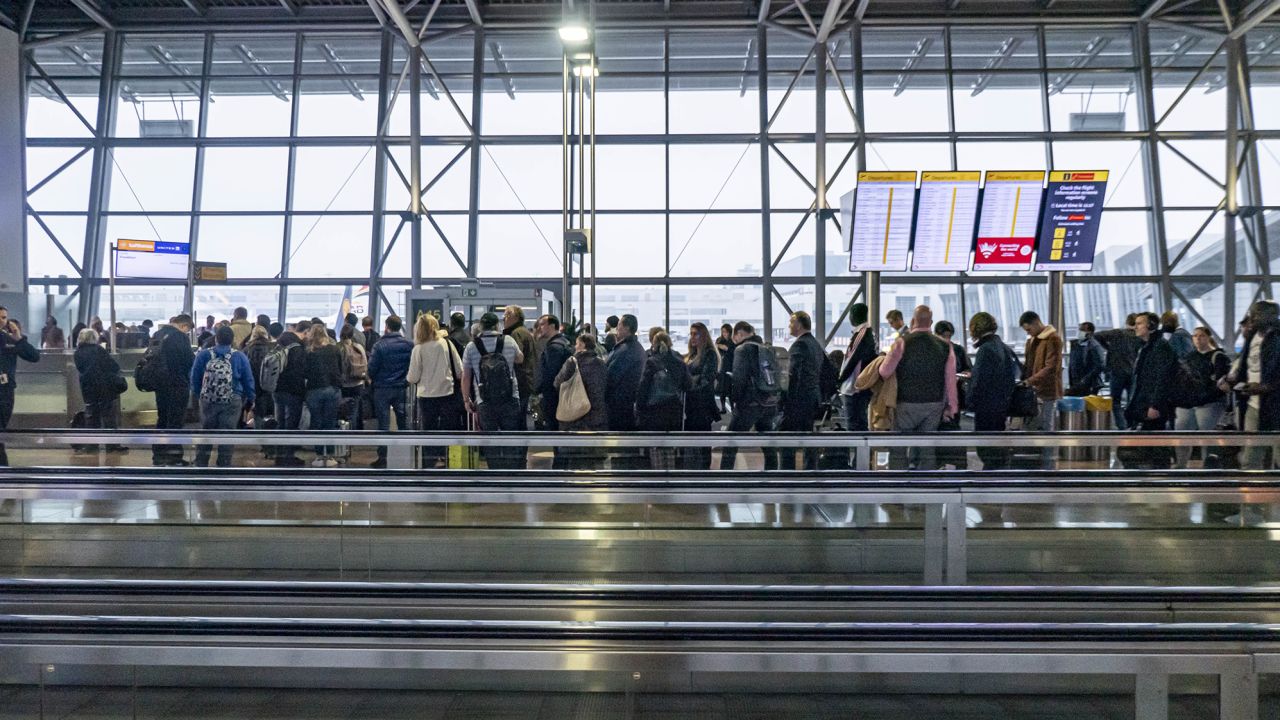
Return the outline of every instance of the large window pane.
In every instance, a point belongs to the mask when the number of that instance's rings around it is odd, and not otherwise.
[[[27,272],[29,277],[36,278],[44,276],[58,277],[63,276],[79,278],[71,261],[78,265],[82,262],[87,219],[84,215],[63,216],[41,216],[39,223],[33,215],[27,217]],[[58,242],[70,257],[70,261],[58,247]]]
[[[150,218],[139,215],[111,215],[105,217],[104,239],[107,246],[121,239],[134,239],[184,243],[189,241],[191,220],[189,216],[155,216]],[[98,276],[105,277],[110,273],[105,262]]]
[[[1163,201],[1165,206],[1214,207],[1224,198],[1225,146],[1223,140],[1179,140],[1159,144],[1159,152]]]
[[[598,209],[632,209],[661,210],[665,208],[666,196],[665,149],[657,146],[624,146],[602,145],[597,148],[597,170],[596,199]]]
[[[281,253],[283,242],[283,216],[210,216],[200,218],[197,260],[228,263],[227,271],[229,279],[274,277],[279,273]]]
[[[214,101],[209,105],[206,135],[212,137],[273,137],[286,136],[290,134],[292,85],[288,79],[263,78],[259,80],[214,80],[210,82],[210,91]]]
[[[156,323],[161,323],[181,311],[184,303],[184,288],[180,286],[137,286],[119,285],[116,292],[116,308],[117,320],[128,325],[139,324],[144,320],[149,319]],[[105,316],[105,312],[100,311],[106,306],[101,304],[99,314]]]
[[[596,304],[597,329],[603,337],[604,319],[611,315],[634,314],[637,318],[639,326],[642,330],[657,325],[666,325],[666,288],[661,286],[635,286],[601,285],[597,287]]]
[[[1131,30],[1127,27],[1103,28],[1086,27],[1066,29],[1048,29],[1045,34],[1047,63],[1049,68],[1077,69],[1084,67],[1133,67],[1134,63]]]
[[[958,70],[969,69],[979,70],[996,68],[1009,69],[1033,69],[1039,67],[1038,44],[1035,30],[1030,28],[973,29],[952,27],[950,41],[953,67]]]
[[[470,186],[468,180],[470,173],[470,151],[462,146],[422,146],[421,151],[421,172],[424,186],[440,175],[439,179],[429,188],[423,197],[423,201],[428,210],[465,210],[469,208],[470,198]],[[408,187],[388,161],[386,185],[386,210],[398,211],[407,210],[411,201]],[[407,179],[410,172],[410,152],[408,146],[395,146],[390,149],[393,158]],[[369,162],[374,161],[371,155]]]
[[[201,35],[126,35],[122,44],[121,63],[121,76],[201,76],[205,37]]]
[[[1194,130],[1226,130],[1226,79],[1225,60],[1220,55],[1214,64],[1221,66],[1195,78],[1196,70],[1164,71],[1153,73],[1154,116],[1158,120],[1164,119],[1159,129],[1165,131]],[[1194,79],[1195,83],[1189,92],[1183,95],[1186,85]]]
[[[863,67],[871,70],[930,69],[942,69],[945,64],[942,30],[935,28],[869,29],[863,31]]]
[[[291,32],[259,35],[247,35],[219,34],[214,37],[213,55],[210,73],[214,75],[239,75],[252,76],[259,75],[286,76],[294,73],[295,36]]]
[[[87,36],[46,43],[31,49],[29,56],[49,75],[54,77],[71,76],[101,76],[104,35],[95,34]],[[28,65],[28,76],[33,76],[37,74],[34,68]]]
[[[421,98],[421,134],[427,136],[467,137],[471,135],[468,125],[472,117],[472,78],[468,76],[445,76],[441,82],[423,72]],[[392,110],[388,134],[399,136],[409,136],[410,104],[408,100],[408,82]],[[449,101],[449,96],[442,88],[447,88],[457,106]],[[398,77],[391,83],[393,89]]]
[[[671,207],[684,209],[756,209],[760,208],[759,147],[754,144],[738,145],[677,145],[671,147]]]
[[[662,71],[663,67],[664,45],[664,32],[659,29],[620,30],[603,29],[598,32],[596,40],[596,53],[603,71],[624,72]]]
[[[620,215],[597,215],[597,230],[594,241],[597,277],[662,277],[665,273],[665,263],[666,217],[660,214]]]
[[[156,212],[191,210],[194,175],[194,149],[173,147],[120,147],[112,150],[111,175],[111,190],[108,207],[112,211]]]
[[[867,162],[867,170],[875,171],[949,170],[951,165],[950,144],[943,142],[882,142],[868,143]]]
[[[201,198],[201,210],[208,211],[284,210],[288,162],[288,148],[276,148],[209,148],[205,150],[204,171]]]
[[[376,81],[369,79],[309,79],[301,83],[298,134],[306,136],[372,136],[376,133],[377,115]]]
[[[1118,132],[1139,130],[1140,126],[1137,110],[1136,80],[1134,73],[1070,73],[1051,76],[1049,102],[1051,129],[1056,131],[1089,130]]]
[[[945,76],[938,74],[905,73],[898,75],[868,75],[865,80],[864,97],[866,117],[865,121],[868,132],[944,132],[949,130],[947,102],[947,85]]]
[[[1038,131],[1044,129],[1043,115],[1041,107],[1041,87],[1039,74],[1021,75],[956,75],[955,81],[954,101],[957,131],[993,132],[998,131]]]
[[[759,214],[744,213],[740,214],[681,214],[671,216],[671,275],[679,277],[724,276],[752,276],[757,274],[753,269],[759,265],[761,225]]]
[[[1225,221],[1223,213],[1210,210],[1190,210],[1186,211],[1168,211],[1163,214],[1170,264],[1177,260],[1171,271],[1173,275],[1221,275],[1225,267],[1223,250]]]
[[[294,278],[317,277],[367,277],[372,237],[371,216],[299,215],[293,218],[289,275]]]
[[[294,210],[370,210],[372,202],[372,183],[375,160],[372,147],[298,147],[294,183]]]
[[[1145,211],[1112,211],[1103,212],[1098,236],[1093,269],[1089,274],[1096,275],[1129,275],[1152,274],[1154,266],[1149,230],[1150,213]]]
[[[343,286],[295,286],[290,286],[287,298],[285,323],[292,323],[313,318],[319,318],[327,324],[335,323],[344,295],[354,289]]]
[[[662,134],[665,130],[666,109],[664,95],[664,83],[661,77],[612,77],[603,73],[597,80],[596,88],[600,101],[596,110],[597,135],[620,134]]]
[[[759,131],[759,111],[756,75],[747,77],[744,91],[739,89],[739,79],[722,76],[693,77],[681,76],[671,78],[670,108],[671,132],[676,133],[751,133]]]
[[[1054,167],[1060,170],[1109,170],[1110,174],[1104,207],[1139,207],[1147,205],[1145,166],[1140,156],[1144,149],[1141,141],[1073,141],[1053,143]]]
[[[86,152],[56,175],[50,175],[81,152],[82,148],[47,148],[29,147],[26,151],[26,171],[28,191],[37,184],[45,182],[41,189],[28,196],[28,202],[34,210],[57,211],[87,211],[92,163],[92,152]]]
[[[479,203],[481,210],[509,209],[514,210],[560,210],[563,202],[562,191],[561,147],[552,145],[542,146],[491,146],[482,148]]]
[[[670,316],[668,327],[677,351],[682,353],[687,352],[690,325],[695,322],[702,322],[707,326],[714,338],[719,338],[719,326],[725,323],[733,324],[744,320],[762,329],[762,288],[758,285],[719,285],[715,286],[675,286],[671,288]]]
[[[563,128],[562,86],[560,78],[510,78],[488,77],[484,83],[484,111],[482,115],[482,132],[491,135],[560,135]],[[507,82],[512,84],[512,95],[508,94]],[[584,121],[584,126],[589,130],[589,115]]]
[[[995,141],[991,142],[965,142],[957,143],[956,151],[958,170],[1037,170],[1046,169],[1045,143],[1037,141]]]
[[[98,81],[94,79],[64,79],[56,79],[52,85],[41,79],[29,79],[25,129],[27,137],[64,137],[85,138],[93,135],[89,128],[96,127],[98,108]],[[64,103],[57,90],[66,96],[71,105]]]
[[[199,318],[212,315],[219,319],[230,319],[235,308],[245,307],[251,320],[259,314],[265,314],[274,319],[278,316],[279,291],[278,287],[245,286],[201,285],[194,290],[194,317]]]
[[[329,75],[378,74],[381,50],[381,39],[379,35],[347,33],[341,34],[314,34],[308,33],[303,36],[302,69],[303,74]],[[376,82],[370,82],[367,87],[376,95]]]
[[[194,138],[198,127],[201,88],[198,79],[166,79],[162,80],[120,80],[117,85],[118,105],[116,115],[115,136],[133,138]]]
[[[518,277],[561,278],[563,273],[559,251],[562,243],[562,220],[560,214],[550,215],[482,215],[479,219],[479,275],[483,277]]]

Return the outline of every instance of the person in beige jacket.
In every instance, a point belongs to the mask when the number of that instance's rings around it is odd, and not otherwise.
[[[1044,324],[1035,312],[1027,311],[1020,317],[1019,324],[1028,336],[1025,348],[1025,383],[1034,389],[1040,405],[1037,417],[1031,419],[1024,425],[1027,431],[1052,432],[1057,429],[1057,401],[1063,397],[1063,364],[1062,360],[1063,344],[1061,336],[1053,326]],[[1044,448],[1043,454],[1046,470],[1054,465],[1054,448]]]
[[[859,374],[855,383],[855,391],[870,390],[872,394],[869,407],[869,429],[873,431],[888,431],[893,429],[894,425],[898,391],[898,382],[895,374],[885,378],[880,376],[880,368],[886,360],[886,355],[881,354],[869,363]]]

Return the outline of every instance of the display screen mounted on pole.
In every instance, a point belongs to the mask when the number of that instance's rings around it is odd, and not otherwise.
[[[844,252],[849,252],[851,248],[851,236],[853,223],[854,203],[856,191],[852,190],[840,197],[840,208],[839,212],[841,235]]]
[[[1035,242],[1045,171],[988,171],[979,215],[977,241],[975,246],[973,271],[1024,271],[1030,269]]]
[[[926,172],[922,173],[914,233],[912,271],[966,271],[969,267],[969,258],[977,212],[981,172]]]
[[[115,257],[115,278],[161,279],[185,281],[189,279],[190,267],[190,245],[185,243],[161,242],[157,241],[120,239],[117,243]]]
[[[1040,226],[1035,269],[1047,271],[1087,271],[1092,269],[1109,171],[1052,171],[1049,175],[1045,204]]]
[[[916,171],[906,172],[864,172],[858,174],[850,248],[850,272],[876,271],[906,271],[910,245],[915,199]]]

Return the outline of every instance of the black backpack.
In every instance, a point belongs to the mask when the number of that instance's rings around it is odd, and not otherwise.
[[[166,368],[162,350],[163,343],[168,333],[161,332],[156,334],[149,343],[143,355],[139,360],[134,371],[136,388],[144,392],[155,392],[164,381],[166,374]]]
[[[837,368],[825,354],[819,353],[818,357],[819,363],[819,382],[821,397],[823,402],[835,395],[839,389],[839,373]]]
[[[761,345],[756,345],[755,350],[757,357],[755,376],[752,381],[756,401],[760,404],[766,406],[776,405],[782,392],[781,377],[773,353]]]
[[[482,402],[500,404],[513,398],[513,385],[511,369],[507,362],[503,353],[505,336],[498,335],[495,348],[492,352],[486,350],[483,338],[476,338],[475,345],[481,356],[479,366],[479,394]]]
[[[668,367],[663,358],[655,356],[650,360],[656,364],[657,369],[653,375],[646,401],[646,406],[653,407],[681,402],[682,392],[677,377]]]
[[[1213,379],[1211,374],[1207,376],[1197,372],[1184,360],[1180,359],[1177,363],[1170,389],[1170,398],[1176,407],[1185,409],[1197,407],[1213,400],[1216,394],[1216,383]],[[1211,356],[1209,366],[1212,372],[1213,360],[1222,351],[1218,350]]]

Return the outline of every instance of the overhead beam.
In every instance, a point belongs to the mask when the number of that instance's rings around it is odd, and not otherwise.
[[[241,43],[233,46],[233,51],[240,59],[244,63],[257,74],[261,77],[260,81],[269,91],[273,96],[285,102],[289,102],[289,97],[282,84],[271,76],[270,72],[265,66],[252,52],[245,44]]]
[[[855,0],[829,0],[823,16],[816,39],[820,42],[826,42],[831,32],[839,21],[849,10]]]
[[[870,0],[858,0],[858,4],[854,14],[855,18],[859,22],[863,20],[868,9]]]
[[[358,85],[355,80],[350,77],[350,73],[343,62],[338,57],[333,47],[328,43],[321,43],[320,48],[322,57],[325,63],[339,75],[343,84],[351,95],[362,101],[364,97],[362,90]]]
[[[926,37],[918,41],[917,45],[905,62],[901,73],[895,80],[893,87],[895,97],[901,95],[907,87],[910,81],[910,72],[927,54],[933,42],[933,37]]]
[[[988,59],[984,65],[984,70],[994,70],[1003,65],[1021,45],[1022,39],[1016,36],[1011,36],[1003,42],[996,55]],[[981,94],[989,84],[994,76],[990,73],[985,73],[978,76],[971,86],[971,97]]]
[[[506,63],[499,44],[492,40],[487,43],[497,69],[504,86],[506,94],[513,100],[515,99],[513,80],[512,79],[509,68]]]
[[[380,27],[386,27],[387,19],[385,12],[378,4],[377,0],[366,0],[368,5]]]
[[[72,4],[93,21],[106,30],[115,30],[114,25],[101,11],[88,0],[70,0]]]
[[[1086,67],[1110,44],[1111,38],[1102,36],[1095,36],[1086,46],[1081,54],[1075,57],[1069,64],[1070,70],[1076,70]],[[1075,72],[1067,72],[1058,75],[1050,82],[1047,90],[1049,95],[1061,93],[1079,74]]]
[[[1250,31],[1266,20],[1280,10],[1280,0],[1272,0],[1256,10],[1230,32],[1229,37],[1233,39],[1238,39],[1243,37]]]
[[[743,74],[740,81],[739,93],[739,97],[744,97],[746,92],[749,73],[750,62],[755,50],[756,39],[754,36],[749,39],[744,59]]]
[[[153,44],[147,47],[148,54],[169,72],[173,76],[186,78],[191,76],[190,70],[177,62],[173,55],[161,45]],[[201,97],[202,93],[200,84],[193,80],[184,80],[183,85],[197,97]]]
[[[465,0],[465,4],[473,23],[478,26],[483,26],[483,21],[479,11],[477,0]]]
[[[27,0],[24,4],[22,15],[17,28],[20,43],[25,40],[35,6],[36,0]]]
[[[287,10],[290,14],[294,16],[298,15],[299,9],[298,5],[292,0],[277,0],[281,7]]]

